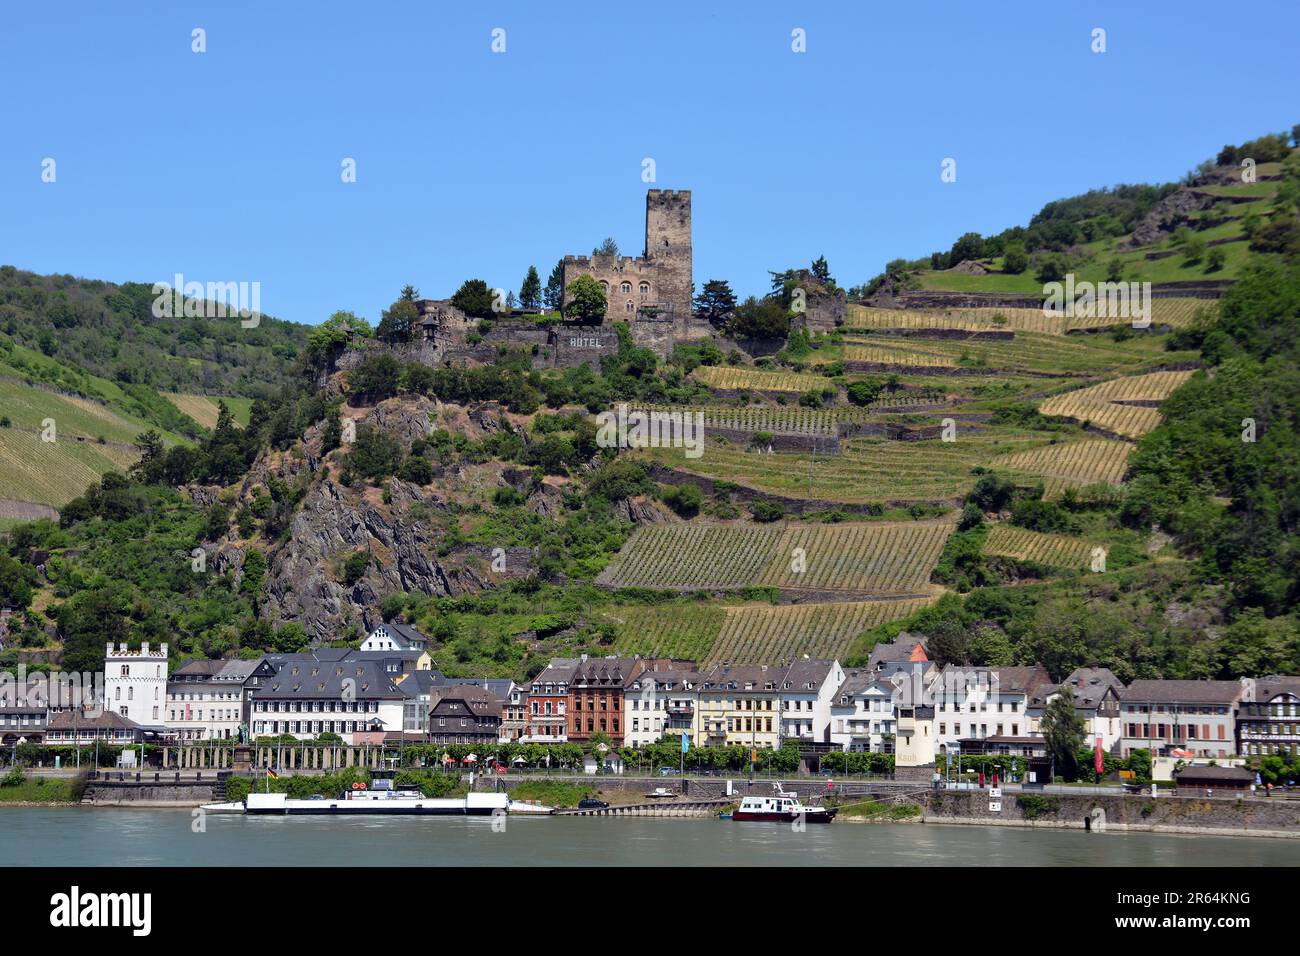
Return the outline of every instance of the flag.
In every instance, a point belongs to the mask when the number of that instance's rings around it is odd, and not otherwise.
[[[1104,773],[1104,759],[1102,749],[1102,737],[1099,735],[1095,737],[1095,772],[1100,775]]]
[[[272,769],[268,767],[266,770],[266,776],[273,778],[278,778],[278,774]]]

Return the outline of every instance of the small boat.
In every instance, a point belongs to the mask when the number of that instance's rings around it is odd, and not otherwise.
[[[729,815],[729,819],[741,822],[763,821],[770,822],[792,822],[800,819],[809,823],[830,823],[837,813],[836,807],[806,806],[801,803],[797,795],[785,792],[777,782],[772,796],[747,796],[743,798],[738,808]]]
[[[512,801],[506,793],[469,793],[462,797],[442,798],[427,797],[416,787],[395,785],[391,778],[375,777],[369,784],[355,783],[352,788],[332,798],[317,794],[304,798],[294,798],[284,793],[250,792],[243,801],[202,805],[203,811],[217,813],[241,813],[252,815],[489,815],[500,813],[550,814],[554,809],[530,802]]]

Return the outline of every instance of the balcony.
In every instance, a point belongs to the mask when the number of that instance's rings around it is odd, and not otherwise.
[[[665,709],[666,712],[669,717],[686,718],[692,717],[694,713],[694,709],[693,705],[688,703],[682,704],[668,704]]]

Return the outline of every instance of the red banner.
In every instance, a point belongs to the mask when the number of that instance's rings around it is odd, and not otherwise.
[[[1096,736],[1095,741],[1095,769],[1097,774],[1100,775],[1104,773],[1104,761],[1102,747],[1102,736]]]

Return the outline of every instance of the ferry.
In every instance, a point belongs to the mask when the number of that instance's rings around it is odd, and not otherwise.
[[[295,798],[283,793],[251,792],[241,801],[201,805],[206,812],[257,815],[430,815],[488,816],[497,813],[526,814],[552,814],[554,809],[532,802],[514,801],[505,793],[469,793],[462,797],[428,798],[415,786],[395,785],[393,779],[376,777],[369,784],[359,783],[335,797],[316,795],[305,798]]]
[[[777,782],[772,796],[747,796],[743,798],[738,808],[723,818],[744,822],[758,821],[775,822],[791,822],[800,818],[809,823],[830,823],[838,813],[836,807],[806,806],[801,803],[796,794],[786,793]]]

